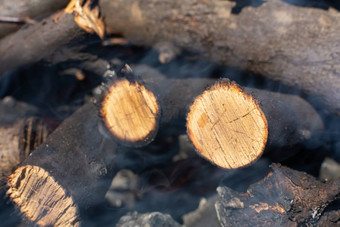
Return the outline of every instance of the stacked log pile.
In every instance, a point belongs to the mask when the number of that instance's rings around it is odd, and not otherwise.
[[[335,226],[340,224],[339,208],[340,181],[336,172],[339,156],[340,97],[339,40],[339,11],[328,3],[302,6],[279,0],[272,0],[241,6],[241,1],[197,0],[138,1],[134,0],[83,0],[34,2],[16,0],[20,6],[15,9],[7,1],[0,10],[0,160],[0,191],[3,195],[0,210],[8,210],[12,205],[17,212],[8,223],[43,226],[80,226],[84,225],[151,226],[204,226],[204,222],[224,226],[297,226],[304,225]],[[322,166],[321,181],[315,178]],[[334,158],[330,167],[322,162]]]

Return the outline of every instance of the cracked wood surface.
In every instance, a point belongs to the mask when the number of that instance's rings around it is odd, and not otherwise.
[[[260,157],[267,141],[268,133],[268,129],[266,117],[257,103],[251,96],[245,93],[235,84],[224,81],[220,81],[210,88],[205,90],[203,94],[196,98],[190,109],[187,119],[187,123],[188,135],[198,152],[204,157],[218,166],[229,169],[237,168],[248,165]]]
[[[156,98],[153,93],[149,91],[142,85],[137,82],[131,82],[126,79],[123,79],[116,81],[108,87],[108,91],[102,103],[101,114],[108,129],[121,143],[128,145],[145,145],[153,139],[157,132],[158,128],[158,120],[160,112]]]
[[[72,198],[64,188],[56,182],[54,178],[45,170],[36,166],[27,165],[17,169],[10,178],[8,182],[9,190],[7,192],[12,200],[17,204],[21,212],[25,214],[26,218],[39,226],[80,226],[78,208],[75,204]]]

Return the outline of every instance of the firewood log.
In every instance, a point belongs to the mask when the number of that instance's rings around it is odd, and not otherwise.
[[[329,53],[336,47],[340,37],[337,33],[339,25],[338,20],[339,14],[331,10],[327,11],[319,9],[302,8],[277,0],[270,0],[255,8],[249,7],[245,8],[238,14],[231,13],[235,3],[228,1],[202,1],[196,0],[184,1],[166,1],[160,4],[150,0],[141,2],[133,0],[126,1],[120,0],[115,2],[104,0],[98,2],[105,22],[92,21],[81,26],[89,31],[92,27],[102,38],[104,34],[103,25],[105,23],[107,34],[122,34],[132,43],[153,46],[166,42],[178,47],[202,52],[207,57],[220,63],[250,71],[298,88],[310,95],[310,99],[332,113],[340,113],[340,100],[337,94],[339,89],[339,80],[338,55]],[[56,14],[42,22],[32,26],[0,41],[0,59],[2,63],[0,67],[0,74],[23,65],[35,62],[54,53],[59,49],[74,40],[83,37],[84,33],[75,23],[72,16],[67,16],[56,24]],[[88,18],[95,19],[99,14],[97,7],[92,13],[88,14]],[[81,5],[84,1],[73,0],[70,5]],[[86,12],[91,10],[82,10]]]
[[[219,166],[226,168],[236,168],[247,165],[260,157],[266,144],[268,135],[268,126],[267,119],[255,100],[250,96],[244,93],[236,84],[221,81],[205,91],[201,96],[197,97],[190,109],[187,119],[187,123],[188,135],[197,150],[201,155]]]
[[[250,186],[246,193],[240,193],[222,185],[217,190],[220,196],[219,200],[215,205],[219,221],[223,227],[230,226],[311,226],[339,226],[339,216],[340,212],[339,207],[332,207],[332,203],[338,201],[339,197],[340,184],[339,180],[326,183],[322,183],[306,173],[297,171],[277,164],[272,164],[272,171],[268,174],[266,178]]]
[[[201,52],[208,58],[223,64],[240,68],[298,88],[310,95],[312,100],[334,113],[340,114],[340,98],[339,94],[340,84],[339,48],[340,36],[340,14],[333,9],[327,10],[294,6],[284,1],[278,0],[269,0],[257,7],[246,7],[238,14],[231,14],[236,2],[215,0],[208,1],[194,0],[183,1],[177,0],[171,0],[158,2],[153,0],[142,1],[130,0],[120,0],[116,1],[102,0],[100,5],[108,34],[122,34],[132,43],[143,45],[154,46],[158,43],[163,42],[173,43],[177,47]]]
[[[81,223],[80,217],[80,213],[90,207],[102,201],[111,181],[105,179],[114,175],[113,170],[116,166],[116,158],[119,148],[106,133],[103,129],[97,106],[92,103],[88,103],[81,108],[63,122],[48,138],[39,148],[35,150],[9,178],[8,183],[8,195],[28,220],[39,225],[47,226],[77,226]]]
[[[0,67],[0,72],[1,74],[8,70],[14,69],[17,67],[39,61],[45,57],[54,53],[62,47],[76,38],[81,39],[86,33],[74,22],[74,16],[67,14],[59,13],[58,19],[53,19],[57,16],[53,15],[39,22],[17,32],[7,36],[0,40],[0,49],[1,55],[0,60],[2,63]]]
[[[317,112],[307,103],[299,97],[290,95],[249,88],[243,90],[234,83],[227,82],[222,80],[206,90],[199,96],[195,100],[191,107],[187,117],[187,130],[190,139],[199,153],[213,163],[224,168],[238,168],[249,164],[258,159],[261,155],[266,144],[268,135],[268,145],[274,147],[282,147],[295,144],[299,142],[313,138],[323,131],[323,124]],[[302,113],[302,109],[307,112]]]
[[[30,153],[34,149],[44,141],[49,131],[43,121],[38,117],[32,117],[38,115],[39,112],[37,108],[26,103],[15,100],[13,97],[8,96],[0,100],[0,178],[0,192],[3,190],[7,180],[7,178]]]
[[[155,78],[145,77],[143,83],[139,80],[132,81],[128,75],[124,78],[120,78],[109,83],[101,105],[87,104],[62,123],[50,136],[45,143],[32,153],[22,165],[10,178],[8,182],[9,189],[8,194],[30,221],[40,224],[74,224],[79,223],[79,208],[88,207],[104,198],[106,186],[100,181],[104,176],[112,172],[112,167],[115,163],[113,159],[120,149],[118,145],[113,141],[109,125],[106,130],[104,126],[112,120],[104,120],[112,117],[116,119],[110,123],[114,128],[116,124],[125,123],[125,127],[117,127],[122,131],[132,131],[132,136],[136,136],[135,131],[140,130],[144,132],[149,130],[154,131],[157,124],[170,126],[177,128],[171,121],[183,120],[182,128],[185,129],[185,119],[191,102],[210,85],[217,81],[208,79],[196,79],[172,80],[159,77]],[[269,135],[274,144],[280,145],[297,142],[303,138],[303,132],[309,132],[309,137],[314,132],[322,129],[322,123],[318,115],[312,107],[300,98],[296,96],[274,93],[250,88],[245,90],[261,101],[260,105],[268,121]],[[144,121],[152,121],[151,127],[143,127]],[[131,116],[140,120],[136,122],[127,122]],[[155,113],[157,108],[162,111],[158,119]],[[285,119],[285,115],[294,116]],[[128,134],[120,137],[126,139]],[[126,100],[133,104],[125,104]],[[39,204],[31,201],[41,201]],[[156,96],[158,102],[154,102]],[[243,94],[241,90],[236,90]],[[269,133],[273,130],[273,135]],[[119,117],[114,115],[118,113]]]
[[[115,137],[123,143],[127,142],[125,131],[133,136],[134,132],[145,129],[144,136],[141,141],[145,144],[153,140],[154,131],[160,127],[173,134],[180,134],[186,123],[188,135],[199,153],[213,163],[224,168],[237,168],[250,164],[261,156],[268,139],[268,144],[272,146],[281,147],[295,144],[312,138],[322,132],[323,128],[322,120],[312,106],[297,96],[249,88],[242,89],[234,83],[230,82],[226,79],[218,81],[211,79],[168,79],[156,77],[147,77],[135,80],[119,79],[107,88],[116,101],[116,107],[107,106],[112,110],[103,112],[111,112],[113,116],[119,114],[114,122],[110,123],[106,122],[108,128],[119,130],[122,135]],[[141,99],[132,99],[133,96],[141,95],[144,89],[149,90],[157,100]],[[135,103],[123,108],[123,104],[128,102]],[[156,112],[161,111],[161,115],[158,122]],[[126,94],[124,98],[119,92],[124,89]],[[142,107],[149,114],[140,114]],[[143,84],[142,88],[135,89],[136,84]],[[142,127],[142,122],[150,127]],[[212,88],[206,88],[216,83]],[[194,103],[191,107],[189,113],[189,106]],[[185,124],[185,118],[188,113],[187,119]],[[160,107],[156,106],[158,102]],[[149,138],[145,139],[147,134]]]
[[[108,87],[108,92],[103,100],[101,110],[101,114],[108,129],[112,134],[124,144],[132,144],[136,146],[140,145],[144,145],[150,142],[155,136],[158,130],[159,106],[153,93],[149,91],[141,84],[137,82],[131,82],[125,78],[121,80],[118,80]]]
[[[75,6],[75,1],[70,1],[68,7],[63,11],[56,13],[45,19],[15,33],[7,36],[0,40],[0,62],[2,63],[0,66],[0,75],[7,71],[12,70],[20,66],[36,62],[55,53],[73,41],[77,43],[87,36],[87,32],[97,32],[99,36],[103,37],[104,34],[102,21],[99,16],[98,8],[96,7],[91,8],[89,0],[85,5],[79,5]],[[95,27],[92,30],[88,27]]]
[[[106,125],[109,121],[104,118],[109,117],[120,111],[120,118],[116,119],[114,124],[125,122],[128,128],[118,127],[122,130],[133,130],[138,129],[138,122],[126,123],[128,116],[139,117],[134,113],[140,113],[146,120],[156,122],[150,126],[161,125],[182,119],[185,126],[185,119],[190,104],[209,84],[213,84],[215,80],[203,79],[170,80],[162,78],[144,78],[143,83],[139,80],[134,81],[127,73],[126,77],[116,79],[107,86],[108,91],[103,98],[103,103],[99,104],[88,103],[61,124],[38,149],[34,151],[10,177],[8,181],[8,194],[28,220],[40,225],[80,225],[80,211],[99,203],[103,199],[110,182],[103,179],[114,174],[114,168],[120,160],[116,157],[124,149],[112,140],[113,136],[109,133],[111,128]],[[295,96],[279,94],[248,88],[247,92],[257,98],[263,96],[263,110],[270,126],[272,121],[274,127],[278,127],[279,138],[275,138],[275,132],[272,139],[279,144],[300,140],[303,136],[300,131],[309,131],[311,135],[322,128],[322,123],[314,109],[300,98]],[[156,107],[147,102],[154,101],[153,96],[148,94],[143,88],[153,93],[163,111],[157,120],[154,115]],[[119,108],[115,107],[111,110],[111,101],[117,105],[124,105],[125,96],[134,104]],[[281,120],[285,115],[291,115],[296,117]],[[276,125],[276,121],[280,121],[283,125]],[[109,99],[107,95],[114,96]]]
[[[28,1],[24,0],[14,0],[10,1],[0,1],[0,18],[5,17],[12,17],[24,20],[28,18],[33,19],[38,18],[36,17],[47,15],[45,14],[51,13],[57,10],[61,9],[67,5],[68,0],[55,1],[57,0],[45,0],[41,1],[37,0],[32,0]],[[17,30],[21,27],[23,23],[7,23],[3,20],[0,24],[0,38],[5,36]]]
[[[4,184],[5,186],[8,177],[18,166],[22,162],[26,159],[31,152],[46,140],[48,133],[47,128],[43,121],[38,118],[30,117],[31,118],[17,120],[14,124],[8,125],[6,126],[4,125],[0,127],[0,189]]]

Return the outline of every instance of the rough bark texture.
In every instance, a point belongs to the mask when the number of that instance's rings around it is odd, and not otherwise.
[[[68,2],[68,0],[31,0],[27,1],[23,0],[19,0],[5,1],[5,0],[0,2],[0,17],[3,16],[17,17],[23,19],[27,18],[34,19],[41,16],[45,16],[47,14],[63,8]],[[16,23],[0,23],[0,38],[5,36],[19,29],[23,25]]]
[[[313,100],[332,111],[340,114],[340,67],[338,63],[340,59],[339,51],[340,35],[340,14],[334,10],[325,10],[294,6],[279,0],[268,0],[258,7],[245,7],[240,14],[232,14],[231,11],[236,2],[216,0],[207,1],[195,0],[182,1],[178,0],[159,1],[153,0],[138,1],[134,0],[121,0],[115,1],[101,0],[100,4],[108,33],[121,33],[132,43],[153,46],[160,42],[169,42],[182,48],[187,48],[204,53],[207,57],[218,62],[250,71],[298,88],[310,95]]]
[[[136,141],[137,145],[145,145],[153,140],[159,127],[161,134],[164,127],[167,134],[174,135],[185,131],[183,126],[187,125],[187,131],[191,140],[199,153],[211,162],[223,168],[237,168],[248,165],[258,159],[262,154],[268,138],[268,145],[282,147],[310,140],[323,131],[323,122],[313,107],[298,96],[289,95],[249,88],[242,89],[227,80],[200,79],[196,78],[186,79],[168,79],[160,77],[147,76],[139,78],[130,72],[118,76],[125,76],[125,79],[114,79],[108,83],[108,89],[101,112],[108,131],[118,130],[120,132],[135,132],[141,121],[151,121],[154,126],[147,131],[147,138],[142,141]],[[120,106],[112,108],[105,102],[107,96],[119,95],[118,89],[123,81],[130,81],[130,86],[143,85],[143,89],[150,90],[157,99],[161,113],[160,119],[155,115],[151,114],[146,117],[133,116],[142,109],[149,111],[146,101],[140,101],[135,104],[125,108],[123,103],[131,102],[132,98],[118,98],[114,106]],[[191,107],[189,113],[189,107],[196,97],[204,92],[208,92],[213,88],[206,88],[214,84],[215,90],[230,90],[230,94],[219,94],[223,96],[232,96],[234,98],[225,100],[225,106],[218,102],[210,105],[206,104],[205,113],[200,109],[196,110]],[[107,122],[111,119],[110,115],[118,115],[119,126],[116,122],[113,127]],[[113,133],[118,143],[127,144],[126,136],[120,137]],[[132,117],[137,119],[136,124],[123,124],[126,120],[133,121]],[[129,89],[129,92],[140,93],[140,90]],[[214,97],[209,101],[223,99]],[[245,96],[249,99],[244,102]],[[132,97],[137,95],[128,94]],[[215,96],[217,91],[213,91]],[[215,130],[216,125],[219,130]],[[130,141],[129,145],[134,144]]]
[[[216,204],[216,208],[219,220],[222,226],[335,226],[339,225],[339,217],[336,218],[336,214],[340,214],[338,208],[336,210],[328,209],[331,205],[331,203],[339,199],[340,182],[339,180],[327,183],[322,183],[318,181],[313,177],[303,172],[299,172],[273,163],[272,170],[265,179],[250,186],[246,193],[239,193],[227,187],[222,186],[217,189],[221,198]]]
[[[24,65],[36,62],[55,53],[67,44],[77,39],[80,39],[87,33],[75,23],[73,15],[60,12],[49,17],[35,24],[29,25],[27,29],[23,29],[0,40],[0,74]]]
[[[70,207],[76,207],[76,209],[84,210],[90,206],[101,202],[110,183],[105,177],[110,176],[115,165],[114,158],[118,148],[115,143],[111,141],[102,129],[102,125],[97,108],[93,103],[88,103],[61,124],[50,136],[47,141],[31,154],[17,171],[11,175],[9,182],[9,195],[27,218],[36,223],[40,221],[46,225],[51,225],[58,222],[58,218],[62,217]],[[53,194],[42,192],[46,189],[49,192],[54,191],[58,192],[58,196],[54,198]],[[72,217],[71,222],[73,224],[79,221],[78,217]],[[58,202],[63,198],[65,199],[64,207]],[[54,217],[46,221],[45,216]],[[37,210],[38,215],[34,214],[33,210]],[[33,186],[25,188],[25,184]],[[38,206],[34,201],[40,201]],[[72,211],[76,216],[79,213]],[[56,200],[54,205],[50,202]]]

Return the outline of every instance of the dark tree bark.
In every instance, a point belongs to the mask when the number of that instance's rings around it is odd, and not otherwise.
[[[0,40],[0,74],[24,65],[34,63],[57,52],[63,47],[73,41],[81,39],[87,33],[79,27],[74,20],[74,16],[73,15],[60,12],[49,17],[33,25],[29,25],[27,29],[22,29],[17,32],[6,37]]]
[[[112,176],[116,161],[115,157],[119,149],[118,147],[104,131],[102,127],[97,108],[93,103],[88,103],[63,122],[50,136],[45,143],[32,153],[20,167],[10,176],[8,184],[9,188],[8,193],[10,197],[16,204],[22,213],[24,213],[27,219],[40,225],[52,225],[75,226],[80,224],[79,211],[85,210],[89,207],[101,202],[110,184],[110,180],[105,180],[107,176]],[[36,204],[34,201],[40,201]]]

